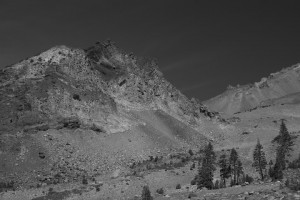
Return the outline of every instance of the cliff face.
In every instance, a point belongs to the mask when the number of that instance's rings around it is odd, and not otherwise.
[[[295,94],[300,92],[300,66],[298,63],[297,65],[284,69],[279,72],[271,74],[268,78],[264,78],[259,82],[250,85],[235,87],[231,87],[223,93],[211,99],[204,102],[203,103],[208,106],[209,109],[228,114],[232,114],[249,110],[253,109],[259,106],[269,105],[273,100],[285,97],[285,96]]]
[[[73,49],[63,46],[55,47],[39,55],[3,69],[1,73],[1,109],[5,111],[0,113],[2,129],[10,130],[14,127],[33,129],[44,129],[63,126],[75,126],[88,127],[111,133],[124,131],[140,123],[131,117],[128,111],[135,110],[162,110],[179,120],[185,123],[192,121],[201,122],[200,112],[207,113],[207,109],[196,101],[191,101],[165,80],[156,63],[151,60],[137,58],[122,52],[115,47],[110,41],[103,43],[99,43],[87,50]]]

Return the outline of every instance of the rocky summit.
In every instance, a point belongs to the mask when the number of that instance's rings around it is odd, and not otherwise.
[[[107,41],[102,44],[98,44],[86,50],[74,49],[63,46],[55,47],[34,57],[24,60],[17,64],[6,67],[1,71],[1,119],[1,126],[3,131],[11,131],[17,127],[22,128],[26,127],[26,130],[56,128],[67,126],[75,126],[95,129],[108,133],[114,133],[128,130],[143,123],[132,117],[131,111],[160,110],[180,121],[187,124],[193,124],[196,129],[201,122],[202,113],[210,117],[215,117],[214,113],[208,112],[206,108],[195,100],[191,101],[164,78],[157,65],[153,60],[136,57],[132,55],[123,53],[114,46],[111,42]]]
[[[120,173],[124,173],[131,163],[156,155],[161,156],[166,154],[198,148],[205,142],[214,139],[220,129],[214,125],[220,123],[220,118],[215,112],[211,112],[195,99],[190,100],[164,78],[155,61],[125,53],[109,41],[94,44],[95,45],[85,50],[60,46],[54,47],[36,56],[24,60],[16,64],[2,68],[0,72],[0,116],[1,120],[0,129],[0,164],[1,180],[13,180],[15,187],[35,187],[46,184],[75,182],[85,177],[94,177],[99,174],[116,176]],[[214,128],[205,129],[208,123]]]

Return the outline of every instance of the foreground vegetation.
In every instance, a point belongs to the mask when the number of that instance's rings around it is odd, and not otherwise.
[[[212,143],[209,142],[205,147],[195,154],[192,151],[187,159],[183,159],[181,163],[193,160],[198,162],[197,174],[191,182],[191,185],[197,185],[197,189],[201,189],[205,188],[209,190],[231,187],[237,185],[247,185],[254,181],[254,178],[245,173],[242,163],[235,148],[231,148],[229,156],[225,153],[220,155],[218,161],[217,160],[216,152],[214,151]],[[271,160],[267,161],[263,146],[258,138],[253,154],[253,162],[252,166],[257,172],[260,178],[260,181],[269,180],[275,181],[284,179],[284,170],[291,169],[300,169],[300,156],[295,160],[289,163],[287,160],[290,156],[293,149],[295,136],[288,132],[285,122],[282,120],[278,136],[275,137],[272,142],[276,147],[276,156],[275,163]],[[297,176],[286,179],[285,186],[292,190],[296,191],[300,190],[300,181]],[[144,187],[142,199],[150,199],[152,198],[148,187]],[[218,166],[221,178],[214,181],[214,175]],[[163,188],[157,190],[157,193],[164,194]],[[176,189],[180,189],[181,185],[177,183]],[[195,167],[195,161],[192,166]],[[177,162],[176,166],[180,166]],[[160,159],[153,159],[157,161]]]

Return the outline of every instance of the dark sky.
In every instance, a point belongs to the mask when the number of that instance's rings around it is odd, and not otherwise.
[[[47,1],[39,0],[0,0],[0,66],[5,66],[48,49],[53,46],[62,44],[73,47],[85,48],[92,45],[97,41],[102,41],[109,38],[127,52],[132,52],[137,55],[157,58],[160,67],[166,78],[184,93],[190,97],[196,97],[203,101],[224,91],[227,85],[245,84],[257,81],[268,74],[297,63],[300,61],[300,6],[295,3],[298,1],[282,1],[278,4],[273,1],[245,1],[241,0],[217,1],[184,0],[180,1],[170,0],[83,0],[51,0]]]

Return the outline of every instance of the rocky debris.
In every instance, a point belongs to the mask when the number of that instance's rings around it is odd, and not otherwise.
[[[223,199],[234,200],[238,200],[236,199],[243,200],[273,200],[292,199],[296,199],[300,197],[300,195],[296,193],[287,193],[283,191],[278,191],[274,192],[270,190],[266,190],[266,191],[255,191],[246,192],[238,194],[225,193],[221,192],[211,192],[208,194],[207,194],[200,198],[207,200]],[[194,199],[196,198],[191,198]]]
[[[205,114],[203,115],[210,118],[215,118],[220,117],[218,112],[214,112],[209,110],[207,107],[208,106],[203,105],[198,99],[192,98],[191,100],[194,112],[194,116],[197,117],[201,116],[201,114]]]

